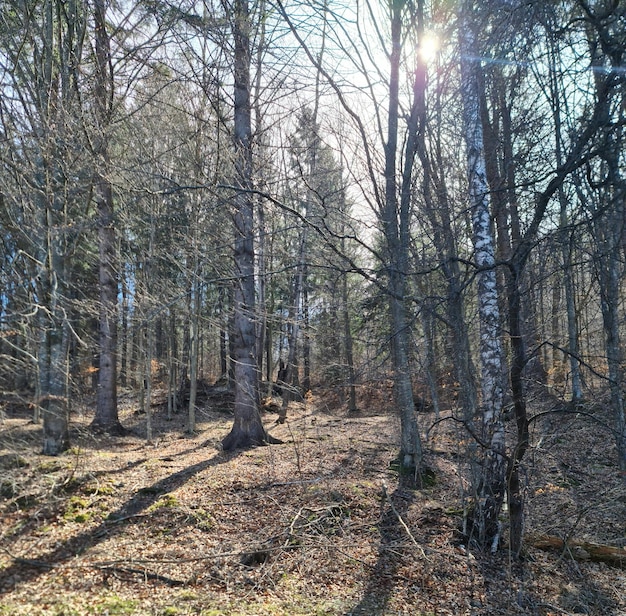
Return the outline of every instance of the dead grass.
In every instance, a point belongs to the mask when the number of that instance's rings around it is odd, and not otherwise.
[[[434,485],[421,490],[408,489],[390,464],[397,453],[398,423],[385,406],[384,395],[372,396],[366,412],[349,417],[333,403],[333,396],[319,396],[291,406],[288,424],[276,426],[274,414],[264,416],[271,433],[286,443],[227,455],[219,449],[220,439],[228,432],[231,419],[224,400],[210,397],[198,413],[198,432],[186,436],[183,414],[168,423],[155,408],[155,444],[143,441],[144,421],[128,398],[120,416],[133,435],[114,439],[92,436],[86,429],[88,414],[73,416],[73,450],[55,459],[38,455],[40,428],[30,423],[26,408],[13,408],[0,428],[0,614],[36,616],[111,615],[373,615],[554,614],[626,615],[626,573],[603,564],[573,560],[570,555],[528,549],[524,562],[512,562],[504,549],[493,558],[470,552],[460,538],[464,481],[463,454],[454,422],[443,422],[430,432],[428,461],[437,476]],[[615,455],[598,425],[583,416],[548,416],[535,426],[533,447],[527,459],[528,530],[625,546],[626,491],[614,463]],[[432,415],[421,416],[423,430],[433,423]]]

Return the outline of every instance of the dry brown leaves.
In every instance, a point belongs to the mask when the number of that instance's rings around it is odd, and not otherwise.
[[[598,563],[573,561],[568,555],[529,549],[525,562],[512,562],[503,551],[494,557],[473,553],[460,539],[465,470],[457,424],[443,421],[430,434],[428,462],[436,473],[436,484],[421,490],[407,488],[390,465],[398,442],[397,419],[377,408],[353,418],[327,403],[333,398],[318,396],[290,407],[289,423],[277,427],[274,414],[264,416],[270,432],[286,444],[225,455],[218,442],[229,431],[230,418],[222,404],[210,403],[199,411],[198,434],[186,437],[183,414],[168,423],[155,408],[157,442],[147,445],[142,437],[144,419],[129,404],[121,416],[124,424],[133,428],[134,436],[119,439],[93,438],[85,429],[89,417],[73,416],[75,449],[55,459],[36,455],[40,433],[25,414],[13,413],[0,427],[0,517],[0,614],[30,615],[137,614],[172,616],[181,614],[226,615],[368,615],[561,614],[626,615],[626,581],[624,571]],[[599,446],[603,434],[582,417],[569,416],[553,425],[536,423],[532,449],[526,463],[529,502],[528,529],[614,544],[624,541],[626,490],[615,469],[612,449]],[[424,414],[421,426],[428,428],[435,418]]]

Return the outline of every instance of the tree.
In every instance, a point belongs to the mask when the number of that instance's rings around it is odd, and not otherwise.
[[[94,430],[122,436],[125,432],[118,418],[117,399],[117,367],[118,363],[117,338],[118,304],[117,261],[117,243],[114,216],[113,193],[110,178],[109,134],[114,94],[110,42],[107,30],[105,0],[94,0],[94,29],[96,65],[94,91],[95,112],[94,117],[93,154],[96,167],[94,174],[94,189],[98,215],[98,237],[99,257],[98,262],[100,311],[99,316],[98,383],[96,412],[90,427]]]
[[[374,144],[376,137],[368,132],[365,119],[358,114],[340,84],[311,50],[280,2],[278,5],[281,13],[312,64],[330,85],[358,135],[365,159],[365,171],[370,184],[366,199],[372,199],[384,242],[384,255],[377,254],[385,274],[385,283],[375,281],[384,291],[388,300],[391,358],[393,368],[394,400],[401,421],[400,464],[407,473],[419,477],[423,469],[423,453],[415,411],[412,387],[410,362],[411,332],[406,303],[409,250],[413,165],[415,157],[417,125],[416,99],[413,95],[403,143],[400,139],[400,102],[403,43],[406,39],[405,27],[412,28],[416,22],[413,5],[403,0],[391,0],[386,7],[388,20],[390,49],[387,53],[390,63],[387,85],[388,102],[385,130],[377,109],[375,115],[384,154],[383,172],[384,186],[379,185]],[[365,50],[357,49],[357,42],[365,43],[357,37],[353,42],[345,40],[344,24],[336,23],[335,28],[329,27],[347,61],[353,63],[360,75],[369,80],[364,59],[360,52],[371,59],[371,49],[364,43]],[[366,13],[375,21],[378,14],[378,8],[368,2]],[[384,44],[381,28],[376,27],[377,43]],[[369,84],[373,102],[378,104],[374,88]],[[324,24],[330,18],[323,9],[322,19]],[[400,161],[401,142],[405,147]]]
[[[495,265],[495,252],[491,224],[489,189],[487,181],[479,93],[479,65],[472,2],[466,0],[461,6],[459,29],[459,43],[461,58],[461,92],[463,100],[463,114],[467,153],[469,198],[472,215],[475,260],[478,273],[478,308],[480,323],[480,339],[479,352],[481,363],[480,386],[481,391],[479,444],[483,449],[473,477],[476,500],[473,521],[481,547],[492,543],[492,549],[496,550],[500,532],[498,518],[504,497],[506,465],[505,436],[502,412],[503,394],[503,358],[500,337],[500,320]]]
[[[81,134],[77,120],[80,116],[77,73],[83,56],[85,14],[80,4],[73,1],[64,6],[53,0],[47,0],[36,8],[30,3],[14,3],[3,12],[3,59],[2,133],[10,141],[9,152],[3,158],[3,181],[12,183],[10,194],[14,238],[19,238],[18,254],[24,255],[32,284],[29,291],[36,343],[37,404],[43,416],[43,454],[57,455],[69,447],[68,357],[73,341],[71,328],[73,289],[70,281],[73,267],[68,254],[83,254],[84,247],[73,226],[78,204],[85,198],[85,164]]]
[[[254,241],[254,197],[252,191],[252,138],[250,88],[250,43],[251,19],[247,0],[234,0],[229,19],[233,38],[234,112],[233,134],[234,150],[234,175],[233,195],[231,201],[233,209],[235,286],[234,295],[234,348],[235,392],[234,423],[230,433],[221,441],[225,451],[268,443],[274,441],[266,432],[260,416],[259,369],[256,357],[255,316]]]

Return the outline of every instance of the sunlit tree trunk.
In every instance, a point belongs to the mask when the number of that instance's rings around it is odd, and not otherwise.
[[[252,140],[250,94],[250,36],[251,22],[247,0],[234,0],[231,18],[231,28],[234,41],[234,105],[235,191],[233,199],[235,289],[234,294],[234,384],[235,388],[234,421],[232,429],[222,442],[224,451],[264,444],[270,441],[261,420],[260,409],[258,364],[256,359],[254,255],[254,198],[251,192],[252,184]]]
[[[69,36],[57,21],[57,3],[53,0],[46,0],[42,7],[43,35],[42,46],[39,50],[41,63],[36,69],[38,80],[39,132],[40,159],[36,179],[40,194],[39,231],[39,265],[38,280],[40,340],[38,352],[38,367],[40,398],[39,403],[43,420],[43,455],[58,455],[70,447],[66,370],[69,341],[66,300],[67,280],[64,228],[66,229],[65,206],[60,193],[63,183],[59,170],[61,163],[56,145],[55,126],[63,132],[63,114],[70,111],[63,106],[69,103],[69,93],[66,89],[67,83],[60,79],[60,74],[69,67],[60,66],[59,60],[64,57],[59,48],[66,40],[57,40],[55,29]],[[76,24],[70,23],[67,28],[71,28]]]

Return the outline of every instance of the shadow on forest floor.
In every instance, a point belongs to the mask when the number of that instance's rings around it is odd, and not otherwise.
[[[76,535],[58,544],[54,550],[39,556],[36,560],[12,557],[13,563],[0,571],[0,596],[11,586],[5,582],[18,578],[21,584],[33,581],[43,572],[48,571],[95,546],[104,539],[116,534],[122,529],[123,523],[139,516],[164,495],[182,486],[194,476],[209,468],[229,462],[237,456],[237,452],[230,454],[219,452],[209,459],[184,468],[157,481],[151,485],[139,489],[115,511],[111,512],[97,527]]]
[[[401,477],[392,495],[383,494],[380,503],[380,517],[377,526],[380,538],[377,561],[372,568],[362,597],[358,604],[348,611],[345,616],[378,616],[386,613],[386,606],[393,592],[394,586],[401,582],[397,574],[400,561],[402,557],[398,547],[406,537],[400,521],[400,516],[407,511],[416,496],[414,490],[403,488],[403,482]],[[394,503],[395,511],[392,507],[390,503]]]

